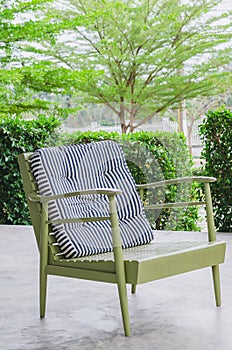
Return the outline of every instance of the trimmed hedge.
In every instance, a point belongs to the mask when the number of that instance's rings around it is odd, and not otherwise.
[[[51,145],[79,143],[112,139],[120,143],[124,150],[128,164],[136,183],[145,183],[178,177],[191,175],[192,161],[186,145],[186,141],[183,135],[178,133],[153,132],[140,132],[124,135],[119,134],[115,132],[111,133],[105,132],[89,132],[57,135],[55,131],[60,122],[54,118],[46,118],[41,116],[37,119],[28,121],[18,117],[0,119],[1,150],[0,161],[1,170],[0,179],[1,183],[0,192],[0,224],[31,224],[25,199],[17,162],[17,155],[23,152],[31,152],[38,148]],[[158,229],[193,230],[198,230],[197,224],[198,216],[198,208],[194,207],[189,207],[185,209],[168,209],[158,210],[149,213],[148,216],[153,228]],[[197,195],[194,189],[194,185],[181,184],[183,185],[166,187],[165,191],[155,190],[150,190],[144,193],[144,205],[150,200],[157,202],[173,202],[181,200],[195,200]]]
[[[121,135],[115,132],[110,133],[103,131],[98,132],[77,132],[70,135],[65,135],[63,142],[68,144],[73,143],[85,143],[93,141],[100,141],[108,139],[115,140],[122,145],[128,165],[136,183],[146,183],[179,177],[191,175],[192,161],[186,143],[185,137],[181,134],[177,133],[157,132],[139,132]],[[154,229],[193,230],[200,230],[197,225],[198,217],[198,207],[189,207],[184,209],[182,208],[158,210],[152,212],[148,210],[148,217]],[[144,194],[144,204],[151,200],[156,203],[164,201],[168,202],[172,202],[184,200],[195,200],[197,195],[194,185],[183,184],[176,186],[169,186],[164,190],[150,190]]]
[[[205,175],[217,177],[217,181],[211,185],[212,197],[215,220],[215,225],[218,231],[225,232],[232,232],[232,111],[221,108],[215,111],[209,111],[206,115],[206,117],[200,127],[200,132],[203,142],[203,150],[201,156],[206,161],[205,168]]]
[[[41,116],[34,120],[25,120],[17,116],[15,117],[2,117],[0,120],[0,150],[1,148],[0,160],[0,224],[29,224],[31,223],[22,184],[17,161],[17,157],[20,153],[33,151],[37,148],[43,147],[48,144],[51,137],[54,138],[54,131],[61,123],[53,117],[48,118]]]

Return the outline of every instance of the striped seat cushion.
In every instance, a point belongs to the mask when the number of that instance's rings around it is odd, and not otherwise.
[[[123,193],[117,196],[117,207],[123,248],[131,247],[148,243],[153,239],[153,233],[145,216],[141,201],[137,193],[134,180],[125,161],[124,155],[119,145],[112,141],[103,141],[85,144],[81,144],[47,148],[40,149],[34,152],[31,157],[31,168],[37,183],[40,195],[52,195],[88,189],[105,188],[121,189]],[[66,258],[78,257],[112,251],[112,241],[110,220],[105,221],[84,222],[61,224],[53,224],[52,229],[61,250]],[[49,202],[48,215],[50,220],[55,219],[88,217],[109,216],[108,196],[95,194],[90,195],[71,197]]]

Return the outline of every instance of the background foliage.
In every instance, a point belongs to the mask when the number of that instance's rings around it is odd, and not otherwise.
[[[41,115],[38,119],[32,120],[24,120],[20,117],[7,117],[0,119],[0,150],[1,148],[0,160],[0,224],[23,224],[30,223],[29,214],[26,203],[17,161],[17,157],[20,153],[33,151],[37,148],[43,147],[52,141],[55,137],[54,131],[60,123],[58,120],[53,117],[47,118]]]
[[[192,163],[186,143],[185,137],[179,133],[157,132],[140,132],[125,134],[121,135],[115,132],[110,133],[102,131],[98,132],[77,132],[68,136],[67,143],[79,143],[112,139],[117,141],[122,145],[128,165],[136,183],[146,183],[179,177],[191,175],[191,171]],[[186,208],[165,209],[149,212],[147,214],[150,222],[154,229],[193,230],[200,229],[197,225],[198,215],[198,208],[194,207],[188,207]],[[168,186],[164,190],[150,190],[144,194],[144,205],[148,204],[149,201],[155,203],[164,202],[187,201],[196,199],[197,194],[194,184],[183,184],[176,186]]]
[[[204,145],[202,155],[206,162],[205,167],[205,174],[207,175],[216,177],[217,181],[211,185],[215,221],[215,225],[218,231],[225,232],[232,232],[232,111],[221,108],[215,111],[210,111],[207,113],[202,125],[200,127],[200,131]]]
[[[23,190],[17,162],[17,156],[23,152],[31,152],[38,148],[54,144],[64,144],[97,141],[108,139],[113,139],[120,143],[124,150],[128,164],[136,183],[152,182],[191,174],[191,159],[186,145],[184,135],[176,133],[165,133],[139,132],[126,135],[121,135],[115,132],[109,133],[103,131],[99,132],[88,132],[82,133],[78,132],[71,134],[62,134],[62,137],[54,132],[60,122],[54,118],[46,118],[42,116],[35,120],[26,121],[19,117],[3,118],[0,122],[0,130],[1,148],[3,151],[0,156],[0,164],[1,168],[0,181],[0,224],[30,224],[29,216]],[[187,208],[183,210],[174,209],[176,210],[165,209],[147,214],[154,228],[159,229],[196,230],[197,228],[196,224],[198,217],[198,213],[197,208]],[[189,199],[195,197],[195,192],[193,186],[173,186],[169,186],[163,191],[150,191],[144,194],[144,205],[150,200],[157,202],[167,201],[172,202],[185,198]]]
[[[231,63],[231,12],[221,9],[215,12],[215,7],[220,4],[222,0],[204,0],[190,1],[168,0],[117,0],[87,0],[83,1],[71,0],[66,0],[64,6],[57,6],[57,1],[51,1],[43,12],[44,20],[53,32],[52,39],[45,37],[39,48],[33,43],[26,45],[25,50],[50,60],[51,78],[57,67],[67,70],[68,81],[63,73],[61,81],[58,74],[52,81],[62,82],[63,86],[70,86],[70,93],[79,97],[81,103],[105,104],[113,111],[121,126],[122,133],[131,132],[151,119],[154,115],[163,113],[171,107],[176,109],[183,106],[182,101],[196,97],[211,96],[226,91],[231,85],[231,75],[226,66]],[[76,79],[72,79],[72,74],[81,75]],[[184,130],[181,122],[180,131]]]
[[[231,12],[219,7],[221,0],[180,1],[176,0],[84,0],[67,0],[59,2],[52,0],[0,0],[0,115],[11,114],[35,116],[42,111],[48,116],[55,115],[64,118],[70,115],[82,123],[87,120],[82,115],[77,116],[76,111],[90,104],[105,105],[111,110],[121,126],[123,132],[131,132],[151,119],[155,115],[161,116],[170,108],[174,109],[177,117],[176,108],[183,107],[182,101],[201,96],[215,96],[231,88]],[[180,112],[179,125],[183,132],[182,117]]]

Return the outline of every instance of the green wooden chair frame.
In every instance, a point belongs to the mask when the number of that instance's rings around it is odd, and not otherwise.
[[[132,293],[136,293],[136,285],[206,267],[212,267],[216,305],[221,306],[219,264],[224,263],[226,242],[217,242],[214,222],[210,189],[210,182],[216,181],[214,177],[195,177],[181,178],[143,185],[138,185],[138,189],[142,197],[144,189],[152,187],[160,187],[179,183],[196,181],[204,184],[205,194],[205,202],[170,203],[154,205],[149,208],[154,209],[165,207],[195,205],[206,205],[208,232],[208,241],[186,242],[156,242],[128,249],[122,249],[116,206],[116,196],[122,192],[116,189],[106,189],[102,190],[94,189],[44,197],[39,195],[37,186],[30,168],[30,153],[20,154],[18,159],[21,175],[40,255],[40,318],[45,317],[47,282],[47,275],[63,276],[96,281],[108,282],[117,284],[124,328],[125,336],[130,336],[130,327],[127,292],[126,284],[132,285]],[[61,253],[53,235],[49,234],[51,230],[51,224],[55,222],[48,219],[48,201],[55,200],[65,197],[80,196],[94,193],[105,194],[109,197],[110,216],[95,220],[110,220],[112,228],[113,252],[72,259],[66,259]],[[94,219],[67,219],[56,221],[56,223],[90,220]]]

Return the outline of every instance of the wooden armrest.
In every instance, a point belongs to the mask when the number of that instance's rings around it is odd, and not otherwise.
[[[109,196],[114,196],[122,193],[123,192],[119,189],[102,188],[99,188],[95,189],[90,189],[79,191],[72,192],[54,195],[47,196],[43,196],[33,193],[32,193],[28,196],[29,200],[33,201],[34,202],[39,202],[43,203],[64,198],[93,194],[101,194]]]
[[[212,177],[198,176],[194,176],[192,177],[185,177],[167,180],[152,183],[144,184],[140,184],[136,185],[137,189],[143,189],[160,187],[174,184],[189,183],[196,181],[196,182],[201,183],[206,183],[215,182],[216,180],[216,178]]]

